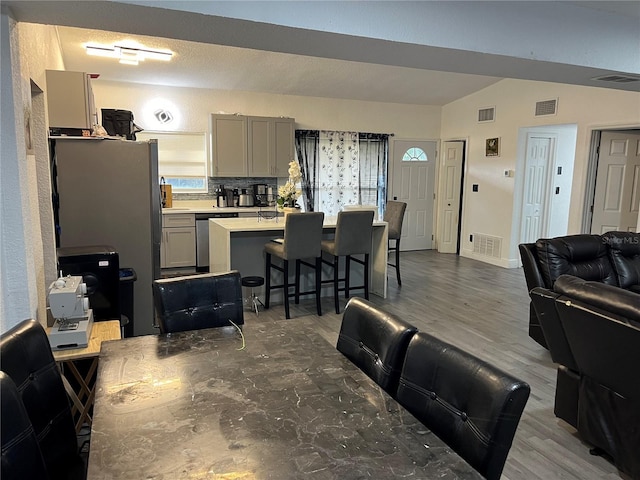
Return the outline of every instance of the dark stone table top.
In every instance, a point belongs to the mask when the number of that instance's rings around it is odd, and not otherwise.
[[[424,427],[314,330],[313,320],[299,319],[260,323],[252,319],[243,328],[245,341],[234,327],[185,332],[164,336],[144,336],[103,343],[97,383],[88,474],[89,479],[143,480],[212,479],[237,480],[272,479],[376,479],[399,478],[426,479],[477,479],[481,476]]]

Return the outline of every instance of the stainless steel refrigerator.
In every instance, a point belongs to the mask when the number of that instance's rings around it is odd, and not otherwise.
[[[133,283],[134,335],[141,335],[157,333],[153,326],[154,319],[152,289],[152,281],[160,277],[160,258],[161,216],[157,142],[153,140],[140,142],[109,139],[81,138],[67,138],[61,137],[51,141],[51,150],[54,216],[56,223],[58,247],[72,247],[96,245],[110,245],[118,252],[120,268],[134,268],[138,279]]]

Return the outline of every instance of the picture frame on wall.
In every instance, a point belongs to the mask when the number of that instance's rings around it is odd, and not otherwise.
[[[489,157],[490,156],[499,156],[499,144],[500,140],[499,137],[495,137],[497,138],[492,138],[486,139],[486,147],[485,156]]]

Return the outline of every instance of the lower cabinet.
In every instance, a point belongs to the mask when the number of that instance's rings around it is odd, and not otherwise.
[[[191,214],[165,214],[163,217],[163,223],[161,245],[161,268],[192,267],[196,267],[196,238],[195,215]]]

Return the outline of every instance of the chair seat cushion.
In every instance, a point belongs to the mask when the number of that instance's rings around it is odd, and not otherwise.
[[[256,287],[260,286],[264,284],[264,278],[259,276],[248,276],[246,277],[242,277],[242,278],[241,282],[243,286],[250,287]]]
[[[270,254],[279,258],[285,258],[285,247],[284,243],[276,242],[267,242],[264,248],[265,252]]]
[[[336,251],[336,245],[334,240],[322,240],[321,243],[321,250],[332,255],[337,256]]]

